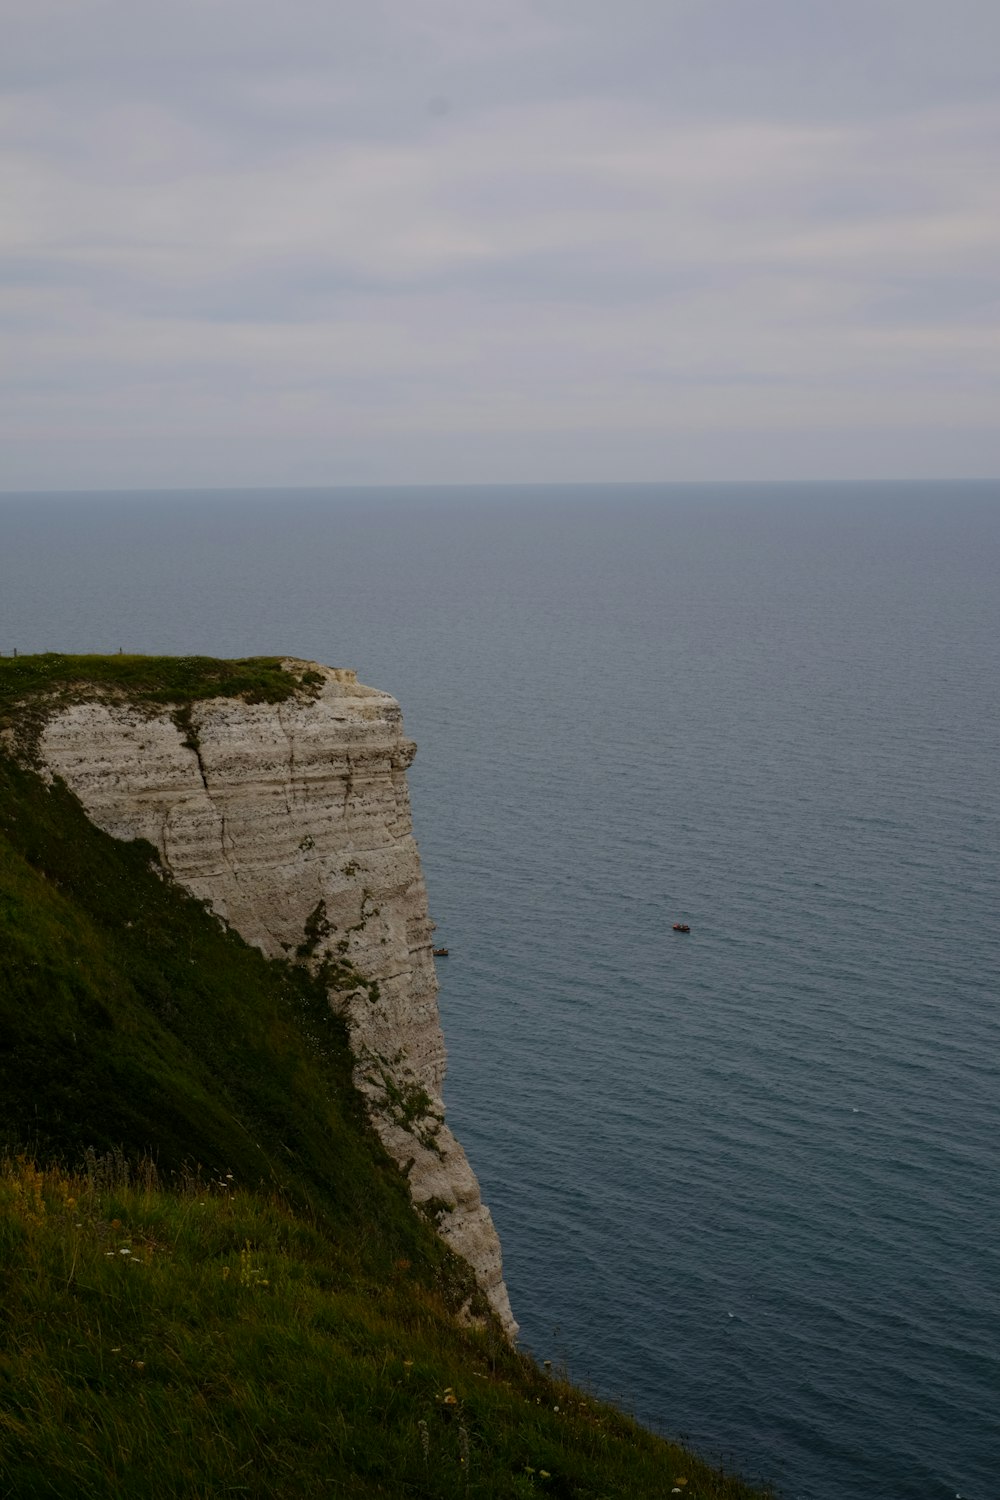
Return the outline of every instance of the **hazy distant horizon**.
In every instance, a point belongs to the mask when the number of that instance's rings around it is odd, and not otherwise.
[[[927,476],[923,475],[863,476],[832,478],[817,476],[723,478],[716,476],[685,479],[630,480],[626,479],[580,481],[534,479],[505,482],[470,480],[310,484],[230,485],[193,484],[172,486],[130,485],[91,487],[25,487],[0,489],[0,500],[33,497],[165,496],[220,495],[272,496],[282,494],[393,494],[467,490],[493,494],[504,490],[519,491],[529,490],[579,492],[584,490],[607,491],[609,487],[631,489],[718,488],[801,487],[839,489],[876,486],[880,488],[952,485],[967,487],[1000,485],[1000,469],[996,474]]]

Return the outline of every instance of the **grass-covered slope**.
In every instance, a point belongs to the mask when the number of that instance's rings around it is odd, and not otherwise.
[[[4,958],[0,997],[0,1132],[7,1142],[75,1160],[86,1147],[153,1152],[163,1172],[195,1160],[211,1172],[232,1170],[244,1185],[274,1186],[337,1224],[364,1225],[385,1256],[414,1253],[415,1217],[398,1173],[362,1126],[343,1027],[329,1009],[322,985],[301,966],[267,961],[175,885],[158,877],[151,846],[113,840],[90,823],[73,795],[0,757],[0,950]]]
[[[79,1177],[14,1160],[0,1167],[0,1273],[4,1309],[0,1383],[0,1494],[65,1500],[199,1500],[231,1495],[302,1500],[312,1496],[489,1497],[659,1497],[671,1494],[749,1500],[750,1492],[512,1352],[499,1337],[464,1331],[446,1316],[438,1295],[401,1256],[385,1276],[363,1280],[344,1267],[337,1236],[275,1202],[216,1181],[165,1192],[146,1180],[126,1186],[114,1164],[97,1160]]]
[[[0,754],[0,1142],[8,1151],[0,1176],[0,1497],[81,1497],[535,1496],[747,1496],[751,1492],[545,1375],[508,1347],[497,1329],[463,1330],[452,1314],[470,1292],[470,1276],[411,1206],[404,1181],[366,1125],[353,1085],[347,1039],[318,982],[300,967],[266,960],[157,871],[151,847],[114,841],[90,825],[75,798]]]

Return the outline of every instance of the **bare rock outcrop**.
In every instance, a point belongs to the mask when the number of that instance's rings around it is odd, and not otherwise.
[[[382,1142],[407,1175],[413,1202],[432,1211],[444,1240],[471,1264],[480,1287],[511,1337],[517,1333],[502,1275],[500,1242],[464,1151],[445,1123],[442,1090],[446,1058],[438,1011],[427,896],[412,828],[406,773],[416,747],[404,737],[400,708],[392,697],[358,683],[354,672],[289,660],[286,668],[313,673],[311,689],[276,704],[223,697],[155,710],[97,692],[83,701],[54,706],[41,731],[39,750],[44,766],[67,782],[96,824],[116,837],[149,839],[174,877],[268,956],[296,956],[334,973],[348,962],[366,981],[347,993],[332,984],[331,999],[345,1014],[354,1051],[356,1080]]]

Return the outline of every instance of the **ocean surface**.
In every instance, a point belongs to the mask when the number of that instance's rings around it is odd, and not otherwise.
[[[1000,484],[784,485],[0,496],[0,650],[300,655],[347,667],[398,697],[420,752],[410,776],[416,827],[438,930],[451,1121],[468,1150],[501,1233],[509,1291],[525,1344],[659,1427],[792,1499],[1000,1497]]]

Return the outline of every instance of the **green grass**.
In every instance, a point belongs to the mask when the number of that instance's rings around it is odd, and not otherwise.
[[[280,702],[301,689],[304,680],[308,687],[314,674],[303,673],[301,677],[281,669],[280,657],[258,657],[239,660],[225,660],[203,657],[159,657],[128,655],[73,655],[47,654],[0,658],[0,709],[33,696],[60,694],[84,687],[91,695],[94,688],[120,692],[133,701],[161,704],[240,695],[250,701]]]
[[[151,1497],[455,1496],[661,1497],[675,1489],[704,1500],[747,1500],[755,1493],[544,1372],[508,1346],[495,1322],[465,1330],[453,1316],[472,1290],[472,1277],[411,1205],[405,1184],[364,1119],[344,1028],[328,1005],[323,983],[300,964],[267,960],[159,872],[152,846],[114,841],[89,823],[75,797],[0,754],[0,1147],[7,1151],[0,1184],[0,1497]],[[144,658],[54,658],[0,660],[0,705],[47,690],[82,692],[88,674],[103,686],[134,670],[150,702],[217,691],[220,672],[235,692],[261,691],[276,663],[166,663]],[[350,986],[358,977],[341,963],[326,978]]]
[[[92,1161],[89,1178],[8,1158],[0,1169],[0,1267],[5,1315],[0,1381],[0,1490],[7,1495],[83,1500],[87,1497],[308,1497],[312,1496],[559,1497],[665,1496],[675,1487],[694,1500],[750,1500],[753,1492],[512,1351],[494,1331],[464,1331],[451,1319],[441,1295],[420,1281],[404,1257],[377,1279],[362,1281],[341,1264],[336,1238],[280,1201],[244,1191],[235,1180],[188,1181],[166,1192],[147,1165],[126,1182],[121,1160]]]

